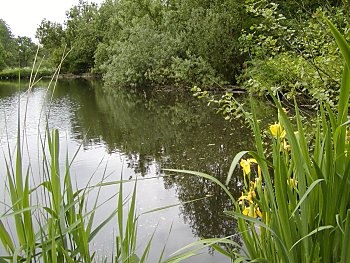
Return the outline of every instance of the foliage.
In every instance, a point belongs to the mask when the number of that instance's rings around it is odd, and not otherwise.
[[[86,1],[80,0],[78,5],[72,7],[66,14],[67,19],[64,28],[61,24],[48,21],[44,19],[39,26],[36,33],[36,36],[50,58],[51,66],[58,66],[63,54],[69,51],[69,55],[63,62],[62,68],[63,72],[78,73],[90,72],[94,66],[94,53],[95,53],[101,32],[97,27],[97,23],[96,23],[98,7],[95,3],[90,4]]]
[[[206,87],[233,81],[243,61],[239,51],[238,40],[243,23],[244,9],[240,1],[213,2],[173,1],[164,2],[160,1],[140,1],[123,0],[121,1],[105,1],[98,9],[96,5],[81,1],[67,13],[66,27],[44,20],[37,31],[37,36],[44,47],[50,55],[52,63],[59,61],[57,54],[62,54],[64,49],[72,49],[63,66],[63,71],[74,72],[94,71],[103,73],[108,86],[143,86],[151,83],[158,85],[170,84],[189,85],[196,83],[203,83]]]
[[[50,64],[56,66],[60,63],[63,52],[65,48],[62,43],[64,36],[63,26],[58,23],[55,23],[44,19],[39,26],[36,31],[36,37],[39,41],[43,47],[45,55],[49,55]]]
[[[348,238],[350,231],[350,198],[348,190],[349,180],[350,158],[348,154],[350,144],[348,136],[348,103],[350,95],[350,46],[345,39],[332,23],[326,20],[335,38],[338,46],[346,62],[340,87],[336,114],[326,102],[320,105],[316,132],[314,137],[311,141],[313,145],[306,139],[305,126],[302,122],[299,109],[295,102],[296,125],[293,125],[278,99],[273,95],[273,91],[269,88],[269,92],[279,112],[278,122],[270,126],[269,131],[271,142],[268,146],[271,157],[265,155],[261,132],[252,101],[251,106],[253,116],[251,125],[254,133],[256,144],[256,151],[244,151],[237,154],[232,162],[226,183],[230,182],[233,171],[239,163],[242,169],[245,189],[240,197],[236,199],[230,192],[223,183],[213,176],[197,172],[171,170],[207,178],[218,184],[224,190],[235,205],[235,211],[227,211],[226,214],[237,219],[240,233],[244,243],[244,248],[236,251],[225,251],[214,245],[215,249],[227,256],[238,261],[275,262],[348,262],[350,257],[349,251],[350,245]],[[175,257],[188,258],[189,254],[183,253]],[[249,154],[251,158],[243,159],[245,154]],[[204,244],[211,240],[203,240]]]
[[[255,17],[259,18],[259,22],[253,25],[243,33],[240,39],[242,43],[242,51],[249,55],[251,59],[245,62],[243,73],[239,78],[241,84],[252,92],[265,93],[269,89],[273,90],[274,94],[279,93],[286,95],[287,100],[296,96],[308,103],[326,102],[333,105],[336,99],[340,81],[339,77],[339,69],[342,62],[335,45],[320,19],[325,15],[325,8],[319,7],[313,12],[311,17],[302,19],[297,16],[288,20],[277,4],[266,1],[250,1],[246,9]],[[344,33],[348,35],[349,24],[346,22],[342,7],[329,7],[328,9],[334,22],[341,25]]]
[[[105,69],[105,79],[108,85],[131,85],[129,84],[139,85],[146,84],[155,69],[159,69],[167,66],[172,57],[176,54],[176,48],[178,40],[174,39],[169,33],[158,32],[154,23],[148,16],[144,16],[129,32],[130,34],[127,40],[114,42],[110,47],[109,50],[111,54],[116,54],[101,68]]]
[[[29,37],[17,37],[16,40],[16,45],[18,54],[19,64],[20,67],[29,67],[36,54],[35,55],[37,47],[37,46],[33,43]]]
[[[32,73],[32,68],[26,67],[22,68],[17,68],[7,69],[0,71],[0,79],[18,79],[18,78],[20,74],[21,78],[25,78],[29,79]],[[50,77],[53,75],[54,71],[55,70],[48,68],[44,68],[42,67],[33,73],[36,74],[36,77]]]
[[[4,20],[0,19],[0,70],[1,70],[8,66],[12,66],[14,62],[15,48],[14,38],[13,37],[11,31],[9,27]]]
[[[111,1],[107,0],[99,7],[81,0],[78,5],[71,8],[67,13],[67,19],[64,26],[44,20],[38,29],[37,36],[51,58],[53,65],[58,62],[63,51],[72,49],[63,66],[64,71],[76,73],[93,71],[102,73],[110,89],[117,86],[174,85],[189,86],[199,84],[209,88],[229,83],[236,84],[238,79],[243,86],[250,88],[255,92],[266,91],[266,87],[272,87],[291,97],[296,94],[304,94],[310,99],[332,101],[337,95],[333,90],[339,85],[338,74],[334,70],[340,61],[333,45],[317,18],[325,9],[332,13],[335,21],[347,27],[346,20],[341,2],[336,0],[329,1],[311,0],[300,3],[280,0],[275,3],[266,0],[204,1],[174,0],[170,1],[132,0]],[[293,74],[274,76],[274,74],[280,65],[292,69]],[[309,81],[314,76],[316,81]]]
[[[31,67],[36,54],[37,49],[37,45],[33,43],[31,39],[27,37],[23,37],[19,36],[15,38],[12,33],[9,27],[4,20],[0,19],[0,71],[6,69],[16,67]]]
[[[82,0],[80,0],[78,5],[71,8],[67,14],[66,28],[64,32],[65,34],[65,43],[69,49],[72,49],[65,62],[68,72],[77,73],[89,72],[94,66],[94,54],[99,42],[100,36],[103,32],[98,29],[96,25],[96,21],[98,13],[98,9],[97,5],[93,3],[89,4]]]

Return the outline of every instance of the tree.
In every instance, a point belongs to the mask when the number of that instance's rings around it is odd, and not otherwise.
[[[79,73],[91,71],[94,66],[94,55],[101,37],[101,30],[98,29],[96,21],[98,11],[98,7],[95,3],[90,4],[82,0],[80,0],[78,4],[66,12],[65,28],[60,24],[44,20],[42,22],[37,30],[36,35],[45,50],[49,53],[52,64],[57,65],[61,60],[62,55],[69,50],[69,54],[63,63],[62,68],[63,72]]]
[[[33,43],[29,37],[19,37],[15,39],[16,43],[17,50],[18,52],[19,66],[23,67],[27,67],[31,64],[29,63],[34,60],[35,53],[36,49],[36,45]]]
[[[98,11],[98,6],[93,3],[90,4],[82,0],[80,0],[78,5],[71,8],[66,14],[67,17],[65,35],[66,44],[71,50],[69,57],[67,59],[66,63],[68,71],[75,73],[90,72],[94,66],[94,56],[97,46],[100,41],[102,32],[98,30],[96,22]]]
[[[42,46],[44,54],[48,56],[49,64],[55,67],[60,63],[63,54],[65,50],[65,34],[63,28],[61,24],[49,21],[44,19],[39,26],[36,31],[35,35],[39,42]]]
[[[6,67],[5,56],[5,50],[2,43],[0,43],[0,70],[4,69]]]
[[[0,19],[0,69],[2,69],[8,66],[12,66],[16,65],[15,46],[14,38],[13,37],[10,28],[6,23],[4,20]]]
[[[39,26],[36,31],[35,37],[39,40],[40,44],[44,46],[44,48],[49,49],[53,49],[58,48],[61,46],[63,38],[64,38],[64,32],[63,28],[61,24],[49,21],[45,19],[44,19]]]

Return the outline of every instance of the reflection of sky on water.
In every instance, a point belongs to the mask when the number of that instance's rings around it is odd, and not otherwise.
[[[74,186],[83,187],[89,182],[93,185],[99,183],[105,175],[105,181],[118,181],[122,173],[124,179],[139,179],[137,185],[138,214],[154,209],[195,199],[208,195],[213,197],[194,203],[177,206],[150,214],[140,216],[139,227],[140,251],[145,247],[154,230],[156,229],[150,260],[159,254],[167,238],[170,227],[173,223],[165,256],[201,237],[222,236],[233,234],[235,230],[235,222],[223,218],[222,211],[232,207],[218,187],[200,178],[186,176],[160,177],[164,175],[160,168],[183,168],[206,172],[223,179],[234,154],[249,147],[250,143],[246,138],[247,130],[239,126],[226,123],[212,113],[210,109],[203,107],[197,102],[184,96],[144,94],[140,95],[129,92],[120,92],[113,96],[94,89],[90,82],[73,81],[59,83],[50,106],[49,127],[59,129],[60,137],[61,171],[64,171],[66,154],[72,159],[80,146],[79,151],[74,160],[71,170]],[[42,157],[38,153],[39,143],[37,134],[39,130],[44,138],[45,124],[45,115],[48,111],[47,98],[51,97],[51,93],[45,98],[47,90],[41,86],[33,90],[28,102],[26,129],[26,148],[30,149],[30,156],[33,174],[37,183],[41,180],[38,165]],[[0,139],[2,150],[6,152],[7,142],[13,150],[16,142],[18,93],[12,84],[0,84]],[[113,249],[116,221],[112,221],[93,242],[93,246],[98,250],[100,255],[110,255]],[[98,210],[95,223],[100,222],[110,214],[117,201],[116,196]],[[206,253],[199,257],[192,259],[188,262],[225,262],[220,255],[211,256]],[[102,188],[99,201],[106,200],[118,192],[118,184]],[[21,115],[24,116],[25,103],[27,99],[24,95],[21,99]],[[126,192],[131,192],[134,183],[125,184]],[[0,167],[4,167],[3,158],[0,158]],[[89,198],[93,200],[97,193],[92,193]],[[232,185],[231,189],[235,192],[240,192]],[[234,178],[234,184],[241,179]],[[23,163],[28,164],[28,156]]]

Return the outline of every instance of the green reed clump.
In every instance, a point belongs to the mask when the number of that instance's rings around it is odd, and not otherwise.
[[[350,262],[350,178],[350,151],[348,108],[350,89],[350,46],[339,32],[330,22],[326,20],[344,58],[345,63],[337,108],[337,112],[333,112],[328,105],[320,105],[316,131],[312,141],[307,141],[305,134],[305,125],[303,125],[298,107],[295,102],[296,124],[292,123],[283,108],[279,100],[270,93],[278,109],[278,119],[275,124],[271,125],[269,131],[271,142],[269,148],[265,151],[261,133],[253,105],[251,105],[253,115],[252,124],[257,150],[249,152],[245,151],[237,154],[232,163],[227,179],[227,184],[230,180],[234,169],[239,164],[243,171],[244,191],[238,199],[234,198],[225,186],[215,178],[206,174],[188,171],[176,171],[192,174],[210,179],[220,185],[235,205],[235,211],[226,211],[226,214],[237,219],[240,233],[244,246],[232,252],[223,251],[218,245],[212,246],[227,256],[240,262],[344,262]],[[242,159],[246,155],[250,155],[250,158]]]
[[[44,151],[46,142],[49,152],[49,156],[43,151],[42,169],[44,181],[37,186],[31,188],[29,179],[32,175],[29,167],[23,173],[21,134],[17,135],[17,150],[15,165],[11,157],[5,160],[7,168],[7,176],[10,204],[6,203],[7,210],[0,217],[0,236],[2,244],[8,254],[7,256],[0,256],[0,262],[18,262],[22,261],[29,262],[33,261],[48,262],[91,262],[96,255],[88,249],[90,242],[108,221],[118,212],[114,211],[101,225],[93,226],[95,212],[98,208],[97,201],[99,195],[89,211],[86,200],[88,194],[93,190],[99,191],[98,186],[73,190],[70,168],[71,164],[67,159],[65,171],[61,174],[59,159],[59,137],[58,130],[54,129],[51,135],[48,131],[46,141],[41,141]],[[9,233],[10,229],[5,227],[5,220],[13,221],[16,234],[13,238]],[[124,209],[120,206],[119,210]]]

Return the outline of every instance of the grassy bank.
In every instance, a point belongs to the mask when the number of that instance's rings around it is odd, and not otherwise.
[[[0,71],[0,80],[16,80],[20,77],[22,79],[30,79],[32,73],[32,69],[30,68],[13,68],[11,69],[7,69]],[[98,74],[88,73],[74,74],[71,73],[67,74],[61,74],[57,77],[60,79],[76,79],[80,78],[91,79],[100,79],[102,75]],[[50,79],[54,73],[55,71],[54,69],[46,68],[41,68],[32,74],[36,74],[36,78],[41,78]]]
[[[43,77],[50,78],[51,78],[53,74],[55,71],[54,69],[44,68],[39,68],[36,72],[32,73],[32,68],[27,67],[25,68],[10,68],[0,71],[0,79],[4,80],[11,79],[15,80],[19,78],[19,77],[23,79],[29,79],[31,76],[31,74],[37,74],[37,78]]]

